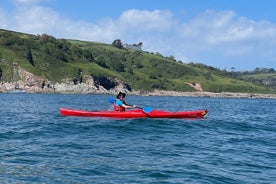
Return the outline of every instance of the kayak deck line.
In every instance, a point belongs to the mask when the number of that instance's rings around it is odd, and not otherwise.
[[[95,117],[116,118],[180,118],[178,119],[185,118],[202,118],[208,113],[207,109],[203,110],[185,111],[181,111],[173,112],[161,110],[152,110],[151,112],[147,113],[140,109],[130,110],[119,112],[121,111],[114,111],[110,110],[104,111],[93,111],[81,110],[64,108],[60,108],[60,114],[64,116],[70,116],[91,117]]]

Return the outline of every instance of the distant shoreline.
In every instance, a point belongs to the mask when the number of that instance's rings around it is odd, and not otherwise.
[[[148,96],[174,96],[193,97],[203,97],[222,98],[263,98],[276,99],[276,94],[268,94],[250,93],[241,93],[223,92],[219,93],[209,92],[184,92],[166,91],[153,91],[155,92],[150,92],[149,91]]]
[[[276,94],[263,94],[253,93],[255,94],[249,93],[239,93],[223,92],[219,93],[209,92],[187,92],[167,91],[156,91],[152,92],[145,93],[135,92],[125,92],[129,95],[142,96],[165,96],[186,97],[200,97],[221,98],[241,98],[260,99],[276,99]],[[40,94],[94,94],[111,95],[115,95],[118,93],[116,92],[97,92],[85,93],[65,92],[43,92],[41,91],[37,92],[33,92],[21,91],[23,92],[17,91],[8,91],[2,92],[0,90],[0,93],[19,93]]]
[[[14,88],[14,84],[10,83],[0,83],[0,93],[31,93],[54,94],[103,94],[116,95],[120,91],[127,93],[128,95],[147,96],[172,96],[195,97],[201,97],[224,98],[261,98],[276,99],[276,94],[271,94],[249,93],[244,93],[222,92],[218,93],[212,92],[206,92],[202,91],[194,92],[181,92],[175,91],[155,90],[146,92],[140,91],[130,91],[121,86],[117,88],[112,89],[108,90],[102,87],[97,87],[85,84],[77,85],[63,83],[59,84],[55,84],[54,87],[42,88],[38,86],[27,87],[22,84],[21,83],[20,88],[16,89]]]

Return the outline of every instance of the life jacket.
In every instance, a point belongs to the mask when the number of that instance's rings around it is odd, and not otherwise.
[[[114,102],[114,111],[125,111],[126,110],[123,106],[117,105],[116,104],[116,100],[120,100],[121,99],[115,99]],[[125,101],[123,100],[121,100],[123,104],[125,104]]]

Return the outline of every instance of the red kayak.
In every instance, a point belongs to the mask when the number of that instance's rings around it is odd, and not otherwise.
[[[92,111],[78,110],[72,109],[60,108],[60,111],[61,115],[66,116],[72,116],[93,117],[97,117],[118,118],[203,118],[208,112],[208,110],[202,110],[188,111],[172,112],[160,110],[153,110],[149,112],[145,112],[141,109],[122,111],[124,112],[114,111]]]

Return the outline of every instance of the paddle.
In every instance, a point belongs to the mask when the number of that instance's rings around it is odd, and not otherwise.
[[[148,113],[150,113],[153,109],[150,107],[140,107],[136,106],[135,108],[138,108],[143,110],[143,112]],[[108,102],[114,104],[114,100],[116,99],[110,97],[109,99],[108,97]]]

